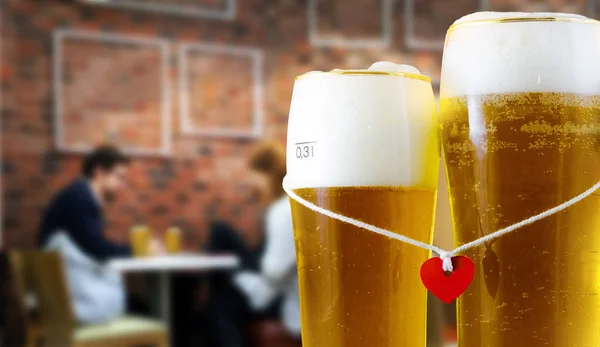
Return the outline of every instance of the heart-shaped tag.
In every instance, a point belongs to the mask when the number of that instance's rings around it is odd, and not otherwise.
[[[461,295],[469,287],[474,275],[474,264],[472,260],[465,256],[455,256],[451,258],[453,268],[453,272],[448,274],[444,271],[442,266],[443,260],[438,257],[429,259],[423,263],[420,272],[421,278],[424,285],[428,290],[445,303],[450,303]]]

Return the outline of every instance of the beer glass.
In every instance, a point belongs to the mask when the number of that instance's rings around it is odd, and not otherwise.
[[[424,242],[431,242],[436,197],[439,154],[436,108],[430,80],[413,68],[405,68],[410,72],[371,70],[312,72],[296,78],[291,105],[287,142],[287,184],[299,196],[324,208]],[[291,199],[293,223],[296,244],[301,312],[302,341],[304,347],[403,346],[425,346],[426,324],[426,292],[419,278],[420,265],[430,256],[428,251],[334,220],[311,210]]]
[[[165,241],[166,249],[169,254],[175,254],[181,252],[181,247],[182,241],[181,230],[176,227],[169,227],[165,233]]]
[[[593,186],[600,178],[600,23],[581,16],[545,13],[477,13],[461,19],[448,29],[443,57],[440,103],[440,118],[456,246],[463,244],[547,210],[575,197]],[[475,276],[471,285],[458,301],[458,323],[459,347],[600,346],[600,193],[596,192],[574,206],[466,252],[476,265]]]
[[[132,251],[134,257],[144,257],[149,256],[150,250],[150,238],[151,240],[150,229],[146,226],[139,225],[131,228],[130,235],[130,239]]]

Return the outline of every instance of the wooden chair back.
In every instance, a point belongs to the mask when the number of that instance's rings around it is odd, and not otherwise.
[[[9,251],[7,255],[10,270],[12,277],[14,292],[17,299],[15,303],[18,308],[20,314],[25,321],[24,323],[27,323],[28,312],[27,297],[28,293],[32,290],[32,284],[30,278],[30,263],[27,261],[31,259],[26,256],[25,252],[17,251]]]
[[[38,300],[39,309],[41,320],[43,325],[44,341],[46,346],[70,346],[73,342],[73,333],[76,327],[76,321],[74,316],[67,284],[62,258],[60,254],[55,252],[36,252],[32,257],[31,268],[33,287]]]
[[[20,344],[28,347],[33,346],[37,346],[43,337],[40,321],[36,304],[37,304],[33,286],[32,271],[32,258],[35,252],[31,251],[20,251],[12,250],[7,253],[8,264],[11,274],[11,282],[15,299],[13,303],[16,310],[18,322],[12,322],[19,325],[19,334],[23,340]]]

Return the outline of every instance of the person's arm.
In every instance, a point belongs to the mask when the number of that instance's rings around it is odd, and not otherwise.
[[[262,310],[268,307],[276,298],[280,291],[280,289],[275,286],[263,276],[255,272],[245,271],[241,271],[233,276],[233,283],[235,287],[243,293],[244,293],[251,307],[255,310]]]
[[[279,206],[275,209],[271,210],[266,222],[266,245],[261,264],[261,274],[273,283],[279,283],[287,278],[292,271],[295,271],[296,258],[293,229],[290,206],[287,204],[283,206]]]
[[[63,205],[63,208],[73,209],[70,211],[62,211],[68,215],[65,228],[71,239],[87,254],[96,260],[102,262],[110,258],[125,257],[131,256],[131,250],[129,246],[116,244],[108,240],[104,235],[103,224],[100,216],[97,212],[97,207],[92,205],[93,203],[80,198],[74,198],[71,204]]]

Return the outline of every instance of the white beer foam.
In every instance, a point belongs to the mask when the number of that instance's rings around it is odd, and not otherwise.
[[[437,139],[437,119],[435,102],[431,84],[419,78],[390,74],[368,74],[369,71],[380,71],[419,74],[414,67],[385,63],[377,63],[368,70],[355,70],[335,73],[312,72],[296,80],[291,105],[287,141],[287,179],[291,188],[358,186],[402,186],[435,188],[437,184],[439,149]]]
[[[449,29],[446,39],[442,68],[442,76],[441,97],[517,92],[565,92],[587,94],[600,94],[600,27],[599,22],[577,22],[588,19],[584,16],[558,13],[478,12],[461,18],[454,23],[464,25]],[[538,18],[549,17],[564,18],[571,21],[530,21],[495,23],[463,24],[468,22],[509,18]]]
[[[409,65],[402,64],[398,64],[391,62],[384,61],[378,62],[372,64],[368,69],[368,71],[373,71],[394,72],[407,73],[416,74],[420,74],[420,71],[416,67]]]

